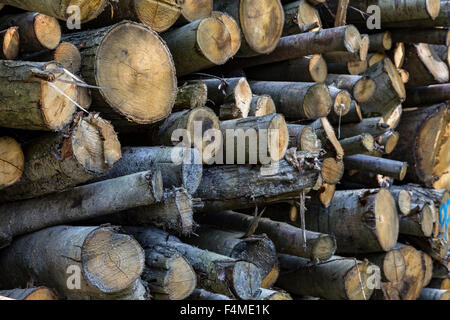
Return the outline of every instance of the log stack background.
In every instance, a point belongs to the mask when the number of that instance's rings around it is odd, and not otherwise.
[[[0,300],[84,299],[253,300],[328,299],[349,300],[449,300],[450,174],[450,1],[428,0],[403,1],[323,0],[211,0],[193,1],[161,0],[79,1],[81,29],[70,29],[71,13],[65,0],[0,0],[0,189]],[[380,5],[382,29],[369,29],[365,12],[370,4]],[[257,142],[242,147],[231,131],[255,129]],[[277,134],[263,134],[270,129],[277,129]]]

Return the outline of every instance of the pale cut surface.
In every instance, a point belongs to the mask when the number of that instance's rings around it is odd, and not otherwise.
[[[156,33],[146,26],[135,23],[122,23],[111,29],[101,42],[97,52],[97,59],[95,63],[96,71],[96,84],[109,89],[100,89],[100,93],[111,107],[132,121],[143,124],[153,123],[165,118],[170,114],[176,98],[177,86],[172,57],[166,45]]]
[[[384,69],[389,76],[390,79],[394,88],[398,95],[402,100],[403,101],[406,97],[406,90],[404,84],[400,75],[392,62],[389,58],[387,58],[383,60],[384,65]]]
[[[384,274],[389,281],[393,282],[402,280],[404,276],[406,269],[405,261],[400,251],[394,249],[386,253],[383,263],[383,270]]]
[[[181,14],[181,10],[177,4],[175,0],[134,0],[134,6],[140,22],[145,24],[151,27],[154,31],[158,32],[162,32],[168,29],[177,21]]]
[[[242,117],[245,118],[248,116],[250,110],[250,106],[252,99],[252,92],[248,82],[245,78],[241,78],[236,86],[234,90],[235,102],[236,105],[238,109],[242,111]]]
[[[316,119],[324,115],[324,114],[328,115],[331,109],[333,102],[327,86],[323,83],[317,83],[310,87],[304,98],[304,108],[306,116],[310,119]]]
[[[21,178],[24,168],[24,155],[22,149],[20,145],[17,141],[12,138],[8,137],[0,137],[0,190],[15,183]]]
[[[370,279],[368,278],[372,275],[368,271],[369,265],[364,264],[360,262],[356,262],[354,267],[350,269],[346,275],[344,282],[346,294],[349,300],[368,300],[372,294],[373,290],[368,287],[366,283],[370,283]]]
[[[192,279],[196,279],[196,275],[191,265],[184,256],[181,255],[172,262],[172,266],[168,275],[168,279],[166,288],[169,295],[169,300],[181,300],[186,298],[195,289],[196,281],[192,281]]]
[[[74,44],[67,42],[63,42],[55,49],[54,56],[54,60],[59,63],[65,68],[72,73],[76,73],[80,70],[81,66],[81,56],[80,52]]]
[[[103,228],[99,228],[89,234],[83,244],[81,257],[83,264],[83,272],[85,277],[95,286],[104,292],[113,293],[123,290],[128,287],[130,283],[134,283],[140,276],[143,270],[145,255],[143,250],[134,238],[128,235],[122,234],[118,234],[109,229]],[[139,261],[142,263],[135,263]]]
[[[177,0],[178,5],[181,6],[181,14],[186,20],[190,22],[210,16],[213,8],[213,0]]]
[[[353,94],[356,100],[361,103],[364,102],[368,101],[374,94],[376,90],[376,85],[375,81],[369,78],[365,77],[356,83],[353,89]]]
[[[410,213],[411,209],[411,197],[408,191],[404,190],[402,190],[399,192],[398,199],[398,206],[402,214],[407,215]]]
[[[427,12],[429,15],[433,20],[437,17],[438,17],[440,10],[440,0],[426,0],[426,6]]]
[[[41,14],[37,14],[34,19],[34,30],[36,37],[41,45],[45,48],[51,50],[55,49],[58,45],[61,39],[61,30],[58,22],[55,18]]]
[[[374,53],[369,55],[367,60],[368,64],[369,68],[370,67],[375,64],[383,60],[387,56],[383,53]]]
[[[440,178],[434,182],[433,187],[436,189],[445,189],[450,190],[450,122],[447,122],[442,139],[442,142],[437,159],[439,159],[435,166],[432,174]],[[450,111],[449,116],[450,118]]]
[[[341,90],[336,96],[333,107],[333,112],[338,115],[345,116],[350,110],[351,100],[351,96],[348,91],[344,90]]]
[[[359,56],[361,61],[365,61],[367,58],[368,53],[370,45],[370,39],[368,35],[367,34],[363,34],[362,36],[361,34],[361,40],[359,52]]]
[[[315,54],[310,59],[308,68],[312,79],[316,82],[324,82],[326,79],[328,72],[328,70],[326,62],[324,58],[320,55]]]
[[[289,141],[289,134],[284,116],[278,114],[272,119],[268,128],[269,132],[269,142],[268,146],[271,159],[276,162],[282,159],[286,153]],[[276,130],[276,133],[272,132]]]
[[[299,26],[304,26],[311,25],[316,23],[317,25],[318,26],[310,30],[311,31],[317,31],[321,29],[322,27],[322,23],[320,17],[317,10],[307,1],[300,1],[298,12],[297,19]]]
[[[20,44],[20,41],[18,27],[12,27],[7,29],[4,37],[3,44],[3,55],[4,55],[6,59],[10,60],[14,59],[18,56],[20,47],[19,42]]]
[[[445,62],[440,59],[434,51],[430,50],[429,44],[421,43],[419,44],[415,44],[416,49],[420,59],[427,69],[438,83],[444,83],[449,81],[449,70]]]
[[[224,23],[228,30],[230,34],[231,38],[231,53],[230,57],[232,57],[236,55],[236,54],[239,50],[240,49],[242,40],[241,35],[241,30],[239,26],[235,20],[229,15],[225,13],[217,11],[213,11],[211,16],[215,18],[220,20],[223,24]]]
[[[200,51],[208,60],[217,65],[224,64],[231,56],[231,36],[224,23],[215,18],[204,18],[198,26],[197,35],[197,43],[200,49]]]
[[[68,99],[75,101],[77,100],[77,87],[72,83],[62,82],[65,81],[73,82],[72,78],[66,74],[60,72],[60,65],[53,63],[48,63],[43,70],[48,71],[56,71],[55,74],[58,74],[57,79],[51,83],[41,79],[41,109],[44,120],[50,129],[54,131],[60,131],[72,122],[72,116],[77,109],[76,105]],[[56,86],[59,90],[57,90],[52,86]],[[59,92],[62,91],[64,95]]]
[[[246,41],[252,50],[260,54],[266,54],[273,51],[281,37],[284,24],[284,13],[283,8],[279,0],[241,0],[240,3],[239,14],[241,27]]]
[[[356,52],[360,49],[361,43],[361,36],[358,30],[355,26],[350,25],[345,31],[345,37],[344,44],[348,51],[351,52]]]
[[[380,189],[376,196],[376,200],[374,212],[376,217],[376,232],[379,244],[384,251],[389,251],[394,247],[396,243],[399,230],[399,221],[396,208],[395,199],[388,190],[384,189]]]

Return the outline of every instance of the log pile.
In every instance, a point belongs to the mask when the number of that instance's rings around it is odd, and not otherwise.
[[[0,300],[51,300],[60,299],[107,300],[285,300],[308,299],[357,300],[450,300],[450,261],[450,0],[387,1],[339,0],[163,0],[76,0],[80,17],[74,19],[72,2],[59,0],[0,0],[0,261]],[[380,27],[373,29],[367,7],[376,4],[381,11]]]

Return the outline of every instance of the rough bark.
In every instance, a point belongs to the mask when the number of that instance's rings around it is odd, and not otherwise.
[[[404,179],[407,172],[408,164],[404,162],[387,159],[366,155],[359,154],[344,157],[344,164],[347,169],[369,172],[391,177],[400,181]]]
[[[19,55],[20,45],[20,40],[19,29],[17,26],[13,26],[1,31],[0,32],[0,43],[1,47],[0,54],[0,58],[6,60],[13,60]]]
[[[351,93],[354,99],[359,103],[369,101],[375,93],[376,89],[376,85],[375,81],[366,76],[356,75],[347,75],[329,74],[327,77],[325,82],[327,85],[337,87],[337,88],[346,90]]]
[[[121,157],[121,147],[116,134],[110,124],[94,113],[86,117],[81,115],[76,117],[71,133],[67,138],[63,135],[48,134],[31,141],[24,147],[24,155],[25,163],[21,179],[15,184],[3,190],[0,194],[0,202],[6,202],[33,198],[48,194],[65,190],[90,180],[99,175],[104,173],[116,163]]]
[[[71,83],[67,83],[62,81],[72,81],[71,77],[64,73],[61,65],[54,63],[28,62],[3,60],[0,63],[0,90],[2,98],[0,102],[0,125],[4,127],[29,130],[62,131],[72,122],[76,107],[73,101],[77,101],[77,90],[75,85]]]
[[[335,113],[331,113],[328,117],[328,119],[331,123],[335,125],[339,125],[339,123],[343,124],[354,123],[358,123],[362,121],[363,119],[362,115],[361,110],[358,103],[354,100],[351,100],[351,103],[347,113],[343,116],[340,117],[339,115]]]
[[[131,175],[78,187],[67,191],[53,194],[34,199],[2,204],[0,210],[4,222],[0,227],[0,244],[8,245],[12,237],[32,232],[50,226],[84,220],[125,210],[131,208],[150,205],[161,200],[162,192],[162,180],[160,171],[155,170]]]
[[[174,106],[174,111],[180,111],[186,109],[193,109],[198,107],[202,107],[206,105],[208,97],[208,89],[206,85],[203,81],[198,81],[190,84],[186,83],[182,86],[178,88],[177,97]]]
[[[302,125],[288,124],[289,139],[289,143],[288,147],[289,149],[294,147],[298,149],[296,150],[302,151],[315,152],[320,150],[322,146],[321,142],[318,138],[316,134],[314,129],[309,126]]]
[[[335,235],[338,247],[337,248],[337,253],[370,253],[390,250],[396,245],[399,229],[399,224],[395,201],[389,191],[385,189],[365,190],[359,190],[337,191],[331,204],[327,209],[312,203],[307,205],[308,209],[306,212],[306,228],[313,231],[331,234]]]
[[[103,28],[68,34],[63,37],[64,41],[73,43],[80,51],[82,58],[81,72],[84,80],[89,84],[100,88],[92,91],[92,100],[96,110],[101,112],[102,116],[117,123],[127,123],[126,119],[141,124],[150,124],[166,118],[171,113],[177,92],[177,84],[173,59],[169,49],[156,32],[144,25],[134,22],[124,21],[117,24]]]
[[[3,288],[13,288],[24,286],[30,281],[44,284],[55,289],[63,298],[72,299],[114,299],[135,285],[141,275],[144,265],[144,252],[137,242],[130,236],[122,234],[112,227],[82,227],[58,226],[39,231],[19,238],[9,247],[0,252],[0,265],[3,270],[15,270],[11,273],[1,273],[0,280]],[[78,269],[80,278],[79,283],[75,282],[73,275],[77,275]],[[79,290],[73,289],[79,284]]]
[[[147,247],[157,245],[177,250],[181,254],[188,260],[197,274],[197,285],[198,287],[212,292],[222,294],[232,298],[247,299],[251,298],[261,283],[261,276],[257,267],[253,264],[221,255],[182,243],[179,239],[166,233],[161,230],[152,228],[132,227],[126,227],[125,230],[131,233],[143,247]]]
[[[311,296],[335,300],[368,300],[371,296],[374,290],[369,288],[367,284],[371,282],[371,276],[378,270],[377,266],[359,261],[354,258],[345,258],[334,256],[328,261],[313,265],[307,259],[281,254],[279,256],[282,271],[279,278],[277,285],[294,294],[305,296]]]
[[[402,39],[394,38],[390,31],[384,31],[386,32],[377,33],[369,35],[369,51],[372,52],[379,52],[383,53],[388,50],[392,49],[392,43],[395,42],[400,42],[404,40]]]
[[[450,100],[450,83],[446,83],[444,84],[439,84],[419,87],[411,88],[407,90],[407,97],[403,105],[405,107],[421,107],[438,103],[442,101]]]
[[[361,122],[357,123],[351,123],[345,124],[340,127],[340,139],[356,136],[361,133],[365,133],[370,134],[375,137],[381,136],[386,132],[390,130],[390,126],[385,123],[382,118],[378,117],[372,118],[364,118]]]
[[[301,229],[282,222],[278,222],[262,217],[259,221],[255,232],[260,234],[265,233],[273,242],[278,252],[302,257],[313,260],[324,261],[328,260],[334,253],[336,248],[336,243],[333,236],[309,231],[305,230],[305,232]],[[198,217],[201,222],[232,229],[239,230],[244,232],[248,230],[254,219],[250,216],[230,211],[218,212],[212,211]]]
[[[392,38],[393,42],[416,43],[423,43],[450,46],[450,33],[448,29],[424,29],[420,30],[414,29],[397,29],[392,31],[391,30]]]
[[[374,147],[374,140],[372,136],[368,134],[363,133],[361,135],[340,140],[341,145],[344,150],[344,154],[347,156],[355,155],[373,151]]]
[[[432,235],[433,227],[433,213],[429,206],[424,206],[419,212],[400,217],[399,232],[401,234],[411,235],[421,237],[429,237]],[[415,204],[412,205],[415,206]]]
[[[366,61],[352,61],[350,62],[343,62],[327,63],[327,67],[329,72],[332,74],[341,74],[358,75],[362,74],[367,70],[368,66],[368,62]]]
[[[381,281],[394,282],[402,281],[404,277],[406,270],[406,265],[405,260],[401,252],[397,249],[393,249],[389,251],[384,253],[379,253],[364,255],[364,258],[368,260],[379,267],[381,272]],[[363,256],[360,257],[363,258]]]
[[[248,116],[253,117],[258,117],[276,113],[276,107],[274,102],[270,95],[259,95],[261,96],[254,95],[251,102]]]

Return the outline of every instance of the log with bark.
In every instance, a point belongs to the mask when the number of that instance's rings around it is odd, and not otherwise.
[[[370,254],[361,256],[361,259],[366,259],[380,268],[381,274],[381,281],[394,282],[402,281],[404,277],[406,270],[406,263],[404,258],[401,252],[397,249],[393,249],[387,252]]]
[[[255,94],[269,94],[275,102],[277,112],[282,113],[286,118],[296,120],[305,119],[309,119],[313,120],[321,117],[325,117],[330,113],[332,105],[332,99],[328,88],[324,83],[300,82],[281,82],[259,81],[250,81],[250,87]]]
[[[220,125],[223,138],[223,157],[226,164],[255,164],[260,163],[266,165],[277,162],[284,158],[288,147],[289,139],[288,129],[283,115],[276,113],[260,117],[250,117],[243,119],[239,119],[222,121]]]
[[[38,198],[2,204],[0,206],[4,223],[0,227],[0,247],[7,246],[13,237],[56,225],[84,220],[122,211],[128,209],[152,204],[161,200],[163,191],[161,174],[159,170],[153,170],[86,185],[62,192],[52,194]]]
[[[197,285],[198,287],[212,292],[225,295],[231,298],[248,299],[254,296],[261,283],[261,276],[258,268],[253,264],[240,260],[235,259],[208,251],[183,243],[177,238],[168,234],[162,230],[146,227],[126,227],[125,230],[133,235],[136,239],[144,248],[157,245],[168,248],[175,249],[187,259],[197,274]]]
[[[434,51],[430,49],[429,45],[425,43],[420,43],[418,44],[411,44],[406,46],[406,54],[404,64],[402,68],[408,71],[409,75],[409,82],[405,85],[409,88],[441,83],[445,83],[449,81],[449,66],[443,61],[440,58]]]
[[[261,55],[257,57],[235,59],[227,65],[231,67],[249,67],[299,58],[310,55],[336,51],[342,51],[357,52],[360,47],[360,35],[357,29],[353,25],[324,29],[314,32],[309,32],[285,37],[281,38],[278,44],[273,52],[265,55]]]
[[[368,51],[369,51],[370,42],[369,35],[365,34],[361,34],[361,39],[360,46],[359,50],[355,52],[343,51],[327,52],[323,54],[324,59],[329,63],[336,62],[348,62],[363,61],[367,60]]]
[[[368,66],[368,62],[365,60],[363,61],[357,61],[343,62],[327,63],[327,67],[329,72],[332,74],[341,74],[358,75],[362,74],[367,71]]]
[[[376,85],[375,81],[366,76],[356,75],[349,75],[329,74],[326,79],[325,82],[327,85],[346,90],[351,93],[353,98],[359,103],[365,102],[370,100],[376,91]]]
[[[208,97],[208,89],[206,85],[203,81],[197,81],[192,83],[185,83],[180,87],[178,89],[177,97],[174,106],[173,111],[180,111],[186,109],[193,109],[198,107],[202,107],[206,105]]]
[[[183,300],[192,294],[197,284],[197,277],[191,265],[187,259],[175,249],[168,247],[156,245],[144,246],[145,256],[145,266],[141,277],[146,282],[153,299],[158,300]]]
[[[404,162],[377,157],[361,154],[356,154],[344,157],[344,164],[346,169],[357,170],[359,171],[370,172],[383,175],[384,176],[388,176],[401,181],[405,178],[407,171],[408,167],[408,163]]]
[[[0,54],[0,58],[6,60],[14,60],[19,54],[20,46],[20,42],[19,27],[13,26],[1,31],[0,32],[0,43],[1,47]]]
[[[0,265],[2,270],[14,270],[14,273],[1,273],[0,280],[2,288],[15,288],[26,285],[30,281],[55,288],[60,296],[67,299],[117,299],[139,282],[144,265],[144,252],[136,240],[112,227],[86,227],[56,226],[23,236],[15,240],[11,246],[1,251],[0,256]]]
[[[75,12],[74,9],[70,10],[70,6],[77,5],[80,10],[80,22],[83,23],[95,19],[105,8],[108,2],[107,0],[77,0],[73,1],[57,0],[2,0],[2,3],[29,11],[39,12],[56,18],[62,20],[69,20]]]
[[[150,124],[164,119],[171,113],[177,92],[177,85],[174,62],[168,48],[156,32],[144,25],[134,22],[124,21],[117,24],[103,28],[68,34],[63,37],[64,41],[73,43],[80,51],[82,58],[81,72],[84,80],[89,84],[100,88],[92,91],[92,98],[95,110],[100,111],[104,118],[118,122],[127,123],[127,120],[142,124]]]
[[[259,205],[276,201],[293,195],[298,196],[299,192],[304,189],[313,187],[317,180],[320,169],[313,164],[317,161],[318,154],[303,152],[298,152],[296,156],[299,163],[298,168],[285,160],[283,160],[270,166],[243,166],[231,165],[211,167],[204,168],[202,180],[198,189],[194,196],[201,199],[204,206],[198,211],[208,212],[220,210],[230,210],[244,208],[253,208],[255,204]]]
[[[424,205],[419,211],[419,212],[400,217],[399,232],[401,234],[411,235],[421,237],[431,237],[433,230],[433,212],[430,206]],[[415,206],[414,202],[411,206]]]
[[[330,112],[329,116],[333,117],[333,118],[345,116],[350,110],[352,99],[352,98],[349,92],[345,90],[339,89],[332,86],[328,86],[329,90],[333,100],[333,107],[332,112]]]
[[[330,154],[335,156],[335,158],[329,157],[323,161],[323,166],[327,167],[326,161],[333,161],[328,164],[335,165],[326,169],[322,168],[322,177],[326,183],[335,184],[341,179],[344,170],[342,160],[344,155],[344,151],[337,138],[334,129],[329,122],[326,117],[322,117],[310,124],[311,127],[315,132],[318,138],[321,140],[322,148],[330,153]],[[328,178],[323,175],[328,169],[332,169],[336,173],[328,172],[331,174]]]
[[[379,268],[372,264],[359,261],[354,258],[346,258],[334,256],[329,260],[315,265],[310,263],[307,259],[281,254],[280,253],[279,258],[281,266],[281,273],[277,285],[291,293],[303,296],[311,296],[335,300],[368,300],[371,296],[373,292],[373,288],[369,284],[374,284],[376,273],[379,272]]]
[[[450,300],[450,291],[448,290],[442,290],[427,288],[423,288],[419,296],[418,300]]]
[[[287,36],[296,34],[301,33],[315,31],[322,29],[322,25],[318,10],[307,1],[305,0],[300,0],[289,3],[283,6],[284,9],[285,19],[283,30],[283,36]]]
[[[226,26],[221,20],[211,17],[197,20],[177,29],[166,32],[163,36],[173,56],[175,64],[177,76],[182,76],[211,67],[224,64],[231,56],[232,51],[231,42],[231,36]]]
[[[440,279],[438,278],[433,278],[428,286],[428,288],[433,288],[441,290],[450,290],[450,279],[447,275],[447,278]],[[434,277],[434,274],[433,275]]]
[[[301,229],[286,223],[273,221],[267,218],[260,218],[257,222],[255,232],[261,234],[266,234],[273,242],[278,252],[302,257],[316,261],[326,261],[333,255],[336,249],[336,243],[333,236]],[[202,215],[198,215],[199,222],[246,232],[251,227],[254,220],[251,216],[231,211],[211,211]]]
[[[253,117],[258,117],[276,113],[276,107],[274,102],[270,95],[259,95],[261,96],[254,95],[251,102],[248,116]]]
[[[312,203],[307,203],[306,220],[306,228],[313,231],[332,234],[336,237],[338,253],[370,253],[390,250],[396,245],[399,229],[399,223],[395,201],[393,197],[388,190],[384,189],[366,190],[357,190],[337,191],[334,195],[333,201],[328,208],[323,208],[319,205]]]
[[[25,161],[24,156],[21,145],[14,139],[3,135],[0,139],[0,190],[8,187],[14,184],[21,179],[24,169],[25,165]]]
[[[324,82],[328,73],[327,64],[320,54],[312,54],[314,55],[288,60],[268,64],[263,67],[257,66],[244,69],[246,74],[250,79],[256,80],[271,81],[311,82]]]
[[[234,57],[238,52],[241,47],[242,43],[242,39],[241,30],[238,24],[235,19],[228,14],[223,12],[217,11],[212,11],[211,16],[218,19],[224,23],[228,30],[230,34],[231,38],[231,53],[230,58]]]
[[[274,243],[266,236],[250,235],[245,232],[240,232],[228,230],[224,230],[225,226],[219,228],[203,225],[195,230],[195,235],[183,238],[185,242],[197,247],[239,260],[247,261],[257,266],[263,279],[268,276],[277,263],[277,255]]]
[[[372,52],[382,52],[390,50],[392,47],[392,43],[395,42],[399,42],[404,40],[402,40],[392,36],[391,32],[387,31],[383,32],[369,35],[369,51]]]
[[[340,140],[339,142],[344,150],[344,152],[347,157],[353,155],[361,154],[365,152],[372,152],[374,149],[374,144],[375,142],[373,137],[369,134],[363,133],[361,135]],[[344,159],[344,165],[345,163],[345,158]]]
[[[2,98],[0,105],[0,126],[11,128],[30,130],[61,131],[67,127],[72,121],[77,107],[74,103],[77,99],[77,90],[71,76],[65,73],[63,67],[56,63],[29,62],[2,60],[0,63],[0,90]]]
[[[31,141],[24,148],[25,165],[21,167],[23,171],[21,179],[15,184],[3,190],[0,194],[0,202],[6,202],[33,198],[59,191],[66,190],[79,184],[84,183],[105,172],[115,164],[121,158],[121,146],[112,125],[95,114],[85,116],[78,114],[74,122],[69,136],[53,134],[47,134]]]
[[[396,29],[391,31],[392,37],[393,42],[415,43],[423,43],[450,46],[450,31],[447,29]]]
[[[450,83],[445,83],[443,84],[438,84],[411,88],[407,90],[407,97],[403,104],[404,107],[421,107],[434,104],[439,103],[443,101],[450,100]]]
[[[446,181],[449,179],[448,168],[449,164],[448,153],[448,147],[450,143],[447,138],[450,126],[449,121],[449,107],[446,102],[426,108],[420,108],[414,111],[404,112],[400,123],[396,130],[400,133],[401,138],[395,149],[389,156],[389,158],[398,160],[408,162],[409,168],[406,177],[406,182],[413,182],[421,184],[427,187],[434,187],[438,189],[445,188]]]
[[[289,143],[288,147],[289,149],[294,147],[301,151],[316,152],[320,150],[322,146],[321,142],[318,138],[316,134],[314,129],[309,126],[303,125],[288,124],[289,139]]]
[[[58,21],[54,18],[38,12],[29,12],[20,14],[2,16],[2,19],[0,23],[0,31],[12,27],[19,27],[20,49],[21,52],[32,52],[42,50],[52,50],[57,47],[61,39],[61,30]]]
[[[0,296],[16,300],[58,300],[58,294],[53,290],[44,286],[39,287],[35,287],[22,289],[19,288],[7,290],[0,290]]]
[[[358,123],[362,121],[363,117],[359,105],[355,100],[351,100],[351,103],[347,112],[345,116],[341,116],[338,114],[334,113],[330,113],[328,117],[329,122],[335,125],[351,123]]]
[[[365,133],[370,134],[376,138],[380,136],[389,131],[391,127],[383,121],[383,118],[379,117],[372,118],[366,118],[361,121],[357,123],[351,123],[345,124],[340,127],[340,139],[348,138],[359,135],[361,133]]]
[[[277,45],[282,34],[285,18],[283,8],[279,0],[232,0],[230,1],[216,0],[213,5],[214,10],[227,13],[235,19],[238,23],[242,33],[242,44],[237,56],[254,56],[260,54],[267,54],[273,51]]]

